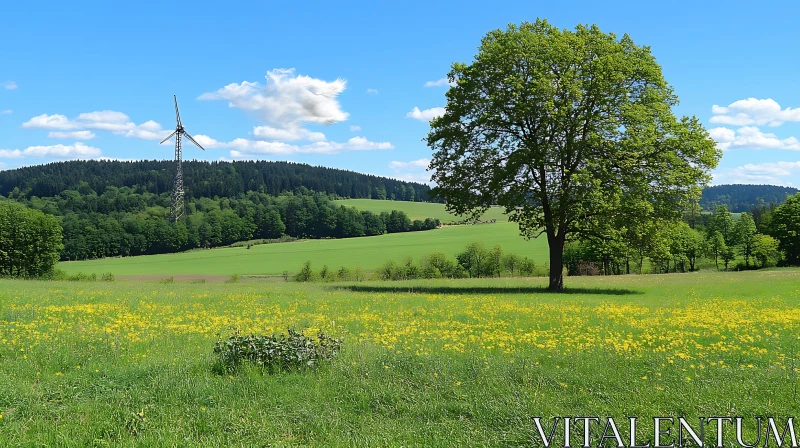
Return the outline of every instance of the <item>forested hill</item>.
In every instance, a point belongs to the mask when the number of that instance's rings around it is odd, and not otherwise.
[[[781,204],[786,200],[787,196],[797,194],[800,190],[795,188],[770,185],[750,185],[735,184],[731,185],[720,185],[705,188],[702,193],[702,197],[700,201],[700,206],[705,209],[710,210],[717,205],[727,205],[730,212],[748,212],[754,206],[761,204],[768,205],[773,203],[777,205]]]
[[[274,195],[304,187],[313,191],[353,198],[391,199],[413,201],[428,201],[429,186],[423,184],[407,182],[349,171],[289,162],[249,161],[221,162],[185,161],[183,167],[185,192],[188,198],[213,197],[234,197],[253,191]],[[156,195],[171,191],[175,166],[173,161],[153,160],[149,161],[67,161],[0,171],[0,195],[7,196],[17,187],[24,197],[53,197],[66,190],[90,189],[100,194],[109,186],[138,188]]]

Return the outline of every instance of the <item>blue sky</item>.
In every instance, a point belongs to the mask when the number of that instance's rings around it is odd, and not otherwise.
[[[676,113],[699,116],[725,151],[713,183],[769,183],[800,186],[800,33],[796,32],[797,2],[692,1],[656,2],[533,2],[227,2],[70,2],[6,2],[0,15],[0,170],[70,158],[171,159],[172,144],[157,145],[174,125],[172,94],[178,95],[184,125],[208,150],[185,146],[185,158],[289,160],[420,181],[428,180],[424,167],[431,153],[421,140],[428,130],[427,119],[445,105],[445,85],[424,86],[444,78],[452,62],[469,62],[487,31],[539,17],[563,28],[595,23],[608,32],[629,33],[637,44],[650,46],[681,101]]]

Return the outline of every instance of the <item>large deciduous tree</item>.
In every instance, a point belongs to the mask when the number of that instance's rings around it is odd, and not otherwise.
[[[446,200],[449,211],[477,216],[493,204],[502,205],[527,239],[545,233],[550,249],[550,290],[563,290],[563,247],[568,238],[601,237],[607,223],[632,222],[653,219],[676,220],[708,179],[708,169],[716,166],[720,153],[696,117],[676,118],[671,109],[678,101],[649,48],[635,45],[630,37],[604,33],[596,26],[579,26],[573,31],[556,29],[543,19],[488,33],[471,64],[453,63],[448,78],[451,83],[444,115],[433,120],[426,141],[435,152],[430,166],[435,195]],[[639,217],[633,210],[648,211]],[[648,207],[635,206],[646,202]]]

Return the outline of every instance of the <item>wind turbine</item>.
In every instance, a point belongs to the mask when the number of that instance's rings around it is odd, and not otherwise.
[[[175,136],[175,151],[176,173],[171,198],[170,219],[176,223],[184,214],[185,210],[182,168],[182,151],[181,140],[184,135],[190,141],[204,151],[204,149],[185,129],[182,125],[176,96],[174,94],[174,99],[177,125],[176,130],[159,143],[162,144],[174,136]]]

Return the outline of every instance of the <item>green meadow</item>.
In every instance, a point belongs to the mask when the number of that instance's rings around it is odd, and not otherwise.
[[[0,446],[530,446],[537,436],[532,417],[583,416],[642,416],[642,439],[652,438],[651,416],[695,417],[720,415],[784,417],[798,415],[797,331],[800,320],[800,269],[776,269],[735,273],[710,272],[662,275],[567,278],[565,293],[546,293],[546,279],[482,279],[324,284],[250,280],[239,283],[88,282],[0,281]],[[268,334],[295,327],[313,334],[318,330],[345,338],[343,352],[316,370],[271,374],[252,366],[231,374],[214,374],[214,342],[237,328],[247,333]],[[755,441],[752,420],[744,436]],[[708,428],[705,439],[711,444],[715,433]],[[726,442],[735,440],[729,424]],[[572,438],[583,441],[579,431]]]
[[[497,223],[487,224],[450,226],[427,231],[387,234],[378,236],[342,239],[308,240],[287,243],[256,245],[248,249],[244,247],[220,248],[159,255],[102,259],[76,262],[61,262],[56,267],[72,274],[80,272],[100,275],[109,271],[117,276],[232,275],[279,275],[284,271],[297,272],[305,262],[310,260],[315,270],[325,265],[337,269],[342,266],[372,270],[391,259],[401,262],[408,256],[416,260],[437,250],[453,257],[472,242],[479,241],[489,246],[500,244],[506,253],[513,253],[531,258],[537,263],[545,263],[548,259],[547,241],[543,238],[526,241],[520,236],[517,224],[509,222],[499,208],[492,208],[484,215],[483,220],[496,219]],[[446,222],[460,219],[447,213],[443,204],[365,200],[343,200],[342,204],[378,212],[388,210],[403,210],[411,219],[434,217]]]

